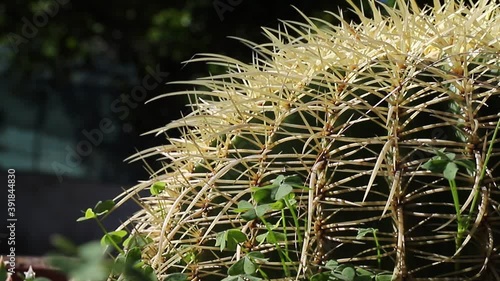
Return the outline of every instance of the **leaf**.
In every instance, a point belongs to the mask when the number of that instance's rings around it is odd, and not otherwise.
[[[360,228],[359,230],[358,228],[358,233],[356,237],[356,239],[360,239],[364,237],[368,234],[372,234],[376,230],[372,228]]]
[[[239,280],[239,276],[229,276],[225,278],[220,281],[237,281]]]
[[[165,182],[156,182],[150,187],[150,191],[152,195],[157,195],[161,193],[161,192],[165,190],[166,184]]]
[[[280,210],[284,209],[286,205],[284,201],[282,201],[287,199],[282,199],[284,200],[280,200],[275,202],[270,205],[272,210]]]
[[[217,234],[216,238],[216,242],[215,246],[220,246],[220,250],[222,251],[226,248],[230,250],[235,250],[238,244],[243,242],[247,240],[247,236],[244,233],[237,229],[232,229]]]
[[[446,166],[449,162],[448,160],[436,159],[430,159],[430,160],[423,164],[422,167],[423,168],[435,173],[442,173],[444,170]]]
[[[329,274],[327,273],[318,273],[314,275],[310,278],[310,281],[328,281],[329,279]]]
[[[228,269],[228,275],[235,276],[235,275],[239,275],[244,273],[244,259],[240,259],[235,263]]]
[[[371,276],[373,276],[373,273],[369,271],[362,268],[358,268],[360,267],[356,268],[357,275],[360,276],[368,276],[370,277],[369,281],[370,279],[371,281]]]
[[[124,254],[120,253],[114,260],[114,262],[112,268],[112,274],[115,275],[121,275],[125,270],[125,260],[126,258]]]
[[[245,275],[242,277],[244,277],[243,281],[259,281],[264,279],[255,276],[249,275]]]
[[[375,279],[377,281],[392,281],[392,275],[388,274],[379,274],[381,275],[377,275]]]
[[[233,239],[238,242],[243,242],[247,240],[247,236],[241,231],[237,229],[232,229],[228,230],[228,239]]]
[[[79,247],[78,250],[78,256],[82,258],[83,260],[90,261],[102,260],[102,257],[103,259],[105,253],[105,249],[102,247],[100,243],[96,242],[90,242]]]
[[[133,266],[140,262],[142,262],[142,254],[140,249],[136,247],[136,248],[129,249],[125,256],[125,265],[131,267],[129,266]]]
[[[188,275],[183,273],[171,273],[173,274],[169,274],[165,277],[164,281],[188,281]]]
[[[288,184],[289,184],[294,187],[299,188],[305,188],[305,187],[301,178],[297,175],[293,175],[286,177],[287,178],[283,181]]]
[[[445,148],[443,148],[435,151],[439,159],[452,161],[454,160],[456,155],[453,153],[445,153]]]
[[[292,192],[293,188],[291,185],[287,184],[281,184],[278,188],[275,195],[274,196],[274,200],[279,200],[283,198]]]
[[[115,206],[115,202],[112,200],[106,200],[104,201],[99,201],[94,208],[94,211],[98,217],[99,216],[102,215],[108,212]]]
[[[225,249],[226,245],[226,236],[225,238],[226,233],[225,232],[221,232],[217,234],[216,238],[216,242],[215,246],[220,246],[220,251],[223,251]]]
[[[282,241],[286,241],[286,236],[282,233],[273,231],[269,231],[269,235],[267,235],[267,242],[272,243],[274,244]]]
[[[7,280],[7,276],[8,276],[6,267],[3,261],[3,259],[0,260],[1,261],[0,268],[0,280]]]
[[[270,189],[266,189],[260,188],[254,192],[252,196],[256,203],[259,204],[264,203],[268,203],[272,202],[271,193],[272,192]]]
[[[255,208],[255,212],[257,216],[257,217],[261,217],[265,215],[267,211],[271,210],[272,209],[270,204],[262,204],[264,205],[259,205]]]
[[[123,242],[123,246],[127,248],[131,248],[136,247],[142,248],[147,245],[153,242],[152,238],[148,237],[144,237],[140,235],[136,234],[132,235],[131,235]]]
[[[247,211],[251,209],[253,209],[253,205],[249,202],[245,200],[241,200],[243,201],[238,202],[237,209],[233,210],[235,211],[233,212],[240,213]]]
[[[459,160],[455,161],[456,164],[461,166],[465,168],[466,168],[467,172],[471,175],[473,175],[476,169],[475,164],[473,161],[466,159],[461,159],[463,160]]]
[[[333,260],[329,260],[325,265],[326,268],[332,270],[336,268],[337,266],[338,268],[339,263],[337,261]]]
[[[77,221],[82,221],[92,219],[97,217],[93,210],[90,208],[88,208],[85,212],[84,216],[77,219]]]
[[[253,220],[253,219],[257,218],[257,213],[256,215],[255,209],[251,209],[249,210],[240,216],[247,221]]]
[[[257,266],[255,265],[253,261],[246,257],[242,260],[244,260],[243,268],[245,273],[249,275],[255,273],[257,269]]]
[[[346,279],[344,280],[353,281],[356,274],[355,269],[352,267],[347,267],[342,270],[342,274]]]
[[[268,234],[270,233],[268,232],[264,232],[266,233],[261,234],[256,237],[256,239],[259,243],[263,243],[266,239]]]
[[[153,281],[158,281],[158,280],[154,271],[152,267],[148,265],[149,266],[144,267],[143,270],[143,276],[144,276],[146,280]],[[187,281],[187,279],[183,279],[185,280]]]
[[[36,277],[36,278],[32,280],[34,281],[51,281],[51,280],[45,277]]]
[[[257,260],[267,260],[267,258],[265,258],[264,254],[260,252],[249,252],[247,255],[247,257]]]
[[[274,186],[278,186],[282,184],[284,181],[285,180],[285,176],[281,175],[280,174],[277,178],[271,181]]]
[[[454,180],[456,176],[458,169],[457,165],[453,162],[448,162],[450,163],[447,163],[446,167],[443,172],[444,177],[449,180]]]
[[[78,251],[78,248],[73,242],[66,238],[60,235],[55,235],[51,237],[51,244],[60,252],[69,256],[76,255]]]
[[[128,233],[124,230],[120,230],[118,231],[110,232],[104,235],[101,240],[101,245],[104,246],[110,245],[113,246],[113,243],[117,245],[121,243],[123,240],[123,239],[127,234]]]

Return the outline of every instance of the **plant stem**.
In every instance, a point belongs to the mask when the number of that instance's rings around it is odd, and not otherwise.
[[[104,233],[105,236],[108,236],[108,233],[106,229],[101,222],[96,216],[95,219],[97,223],[100,228]],[[123,250],[115,243],[111,237],[108,237],[108,239],[116,250],[120,253],[123,254]]]
[[[299,222],[295,211],[295,206],[291,205],[287,198],[284,199],[285,204],[290,211],[293,219],[297,234],[298,238],[298,242],[302,243],[302,235],[301,235]]]
[[[269,226],[269,225],[264,218],[265,217],[260,217],[260,218],[266,227],[269,236],[271,236],[272,240],[277,242],[273,243],[277,251],[281,261],[285,274],[285,276],[289,277],[291,276],[290,271],[286,263],[286,259],[290,262],[292,262],[290,258],[287,253],[283,253],[283,251],[279,245],[273,231]],[[286,235],[285,238],[286,240]]]
[[[486,172],[487,166],[488,163],[493,150],[493,145],[496,139],[498,131],[499,131],[500,127],[500,118],[497,122],[496,126],[489,145],[485,160],[482,167],[479,181],[480,183],[481,184]],[[475,210],[475,209],[478,203],[479,193],[479,189],[475,191],[474,197],[472,203],[471,202],[471,207],[469,211],[469,215],[470,217]]]
[[[380,246],[376,233],[376,229],[373,229],[372,232],[376,246],[377,252],[377,256],[378,268],[381,269],[381,255]]]

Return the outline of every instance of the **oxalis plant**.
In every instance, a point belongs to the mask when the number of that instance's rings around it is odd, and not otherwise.
[[[371,1],[371,17],[365,16],[362,9],[351,5],[361,21],[349,23],[335,13],[340,25],[304,16],[304,22],[285,22],[277,29],[263,28],[270,42],[259,45],[243,40],[253,51],[253,60],[249,64],[223,55],[207,54],[194,58],[190,62],[207,62],[227,68],[227,73],[186,82],[190,90],[165,94],[154,99],[178,95],[189,96],[192,113],[150,133],[166,137],[166,144],[137,153],[129,159],[140,162],[149,157],[159,157],[164,165],[147,180],[131,188],[113,200],[111,211],[129,200],[136,200],[143,207],[116,230],[105,233],[103,244],[115,249],[116,260],[134,260],[135,269],[160,280],[500,280],[499,260],[500,142],[497,136],[500,119],[500,12],[496,1],[481,0],[468,3],[450,1],[421,9],[416,2],[399,0],[393,8]],[[128,280],[127,274],[116,270],[111,279]],[[99,218],[99,209],[85,214],[85,218]],[[170,130],[181,131],[180,138],[167,137]],[[137,242],[123,244],[127,238]]]

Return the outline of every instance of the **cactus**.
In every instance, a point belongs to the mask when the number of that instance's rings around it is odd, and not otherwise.
[[[369,1],[374,14],[369,19],[354,4],[360,23],[348,23],[339,15],[340,26],[304,16],[305,23],[284,22],[279,30],[263,29],[271,43],[259,45],[244,41],[254,50],[253,63],[245,63],[222,55],[208,54],[191,61],[207,62],[228,67],[225,74],[184,82],[198,89],[165,94],[157,98],[179,95],[189,95],[192,113],[150,133],[162,135],[171,130],[180,130],[180,138],[167,138],[168,144],[143,151],[131,157],[132,161],[160,155],[163,168],[144,181],[117,197],[118,205],[137,196],[143,208],[121,226],[152,240],[142,251],[143,260],[153,267],[158,277],[184,276],[185,280],[221,280],[227,277],[229,268],[248,262],[248,275],[240,280],[327,280],[317,274],[328,270],[327,262],[349,263],[372,272],[388,271],[395,280],[499,280],[500,200],[500,144],[497,136],[500,104],[499,78],[500,64],[500,15],[496,1],[480,0],[473,4],[449,2],[420,9],[414,1],[398,0],[396,8],[384,7],[383,12],[375,1]],[[151,194],[144,193],[150,187]]]

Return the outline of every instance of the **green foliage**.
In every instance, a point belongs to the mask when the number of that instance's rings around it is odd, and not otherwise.
[[[382,273],[376,273],[348,264],[340,264],[334,260],[329,260],[324,267],[325,267],[326,271],[313,275],[310,279],[310,281],[375,281],[392,281],[392,274]]]
[[[146,246],[148,241],[137,236],[129,236],[127,244],[128,249],[120,253],[115,257],[111,259],[106,246],[109,243],[103,243],[104,238],[114,237],[118,237],[122,238],[126,235],[125,231],[116,231],[107,233],[112,235],[102,237],[101,242],[92,242],[79,246],[74,245],[72,242],[60,236],[53,237],[53,245],[58,249],[61,254],[52,254],[48,256],[48,261],[50,265],[62,271],[73,280],[78,281],[98,281],[105,280],[109,277],[113,281],[118,276],[122,277],[124,281],[158,281],[156,275],[153,270],[149,265],[145,264],[141,256],[142,247]],[[32,281],[43,281],[41,278],[37,278]],[[117,239],[115,243],[122,242]]]
[[[235,229],[231,229],[218,234],[216,240],[216,246],[220,246],[220,250],[222,251],[227,248],[227,249],[232,250],[236,250],[236,246],[240,243],[241,243],[247,240],[247,238],[245,234],[239,230]]]
[[[92,219],[96,219],[100,216],[104,215],[111,211],[115,205],[115,202],[112,200],[107,200],[105,201],[99,201],[94,208],[89,208],[85,211],[84,216],[77,219],[77,221],[82,221]]]
[[[58,255],[53,255],[48,258],[50,264],[54,267],[64,272],[73,279],[77,281],[100,281],[105,279],[109,274],[109,269],[111,265],[111,261],[105,259],[106,250],[101,246],[99,242],[90,242],[92,243],[85,244],[77,248],[76,255],[71,257]],[[67,244],[70,242],[64,242]]]
[[[445,179],[451,180],[455,180],[456,175],[459,169],[458,166],[461,166],[465,168],[469,174],[473,174],[475,169],[473,162],[467,159],[456,160],[456,154],[452,153],[445,153],[445,148],[441,148],[443,149],[435,150],[435,152],[437,155],[433,157],[428,161],[422,165],[422,168],[429,170],[436,173],[442,173]]]
[[[150,187],[150,191],[152,195],[157,195],[161,193],[161,192],[165,190],[165,188],[166,184],[163,182],[156,182]]]

